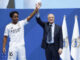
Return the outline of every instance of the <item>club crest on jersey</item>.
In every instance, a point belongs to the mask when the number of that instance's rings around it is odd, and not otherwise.
[[[69,44],[68,39],[68,37],[67,37],[63,39],[63,47],[66,48],[67,48]]]
[[[72,40],[72,47],[76,47],[74,48],[78,47],[76,48],[80,47],[80,38],[79,37]]]

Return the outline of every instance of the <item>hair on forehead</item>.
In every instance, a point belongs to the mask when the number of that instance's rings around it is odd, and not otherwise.
[[[12,11],[11,13],[10,11],[10,17],[12,18],[15,13],[19,15],[20,14],[16,11]]]
[[[51,15],[55,16],[53,15],[55,14],[50,13],[49,12],[48,17]]]

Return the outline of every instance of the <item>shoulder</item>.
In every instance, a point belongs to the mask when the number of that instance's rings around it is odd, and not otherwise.
[[[62,28],[62,26],[60,26],[56,24],[55,23],[55,27],[60,28]]]
[[[10,28],[12,24],[10,23],[6,25],[6,28]]]
[[[19,20],[18,23],[20,23],[24,20]]]
[[[24,20],[20,20],[19,19],[18,24],[22,24]]]
[[[23,19],[23,20],[18,21],[18,23],[28,23],[27,19]]]

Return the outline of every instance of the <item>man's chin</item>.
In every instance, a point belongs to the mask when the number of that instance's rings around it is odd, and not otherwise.
[[[15,21],[12,23],[17,23],[19,21]]]
[[[53,22],[49,22],[52,24],[53,24]]]

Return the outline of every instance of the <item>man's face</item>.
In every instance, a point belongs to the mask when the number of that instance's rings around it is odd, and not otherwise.
[[[50,24],[54,23],[54,15],[52,14],[48,14],[48,19],[49,23],[52,23]]]
[[[19,18],[18,19],[18,14],[16,13],[15,12],[12,18],[13,22],[16,23],[17,23],[17,22]]]

